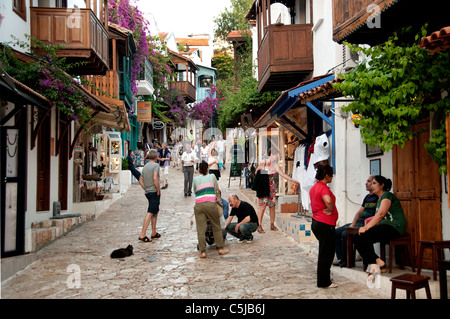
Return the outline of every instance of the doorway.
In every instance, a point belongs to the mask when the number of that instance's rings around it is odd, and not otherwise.
[[[1,258],[24,254],[25,253],[25,228],[26,192],[27,145],[26,144],[27,129],[26,122],[26,112],[20,112],[20,115],[16,117],[16,126],[4,126],[0,128],[1,159],[0,163],[1,186],[0,190],[1,222]]]

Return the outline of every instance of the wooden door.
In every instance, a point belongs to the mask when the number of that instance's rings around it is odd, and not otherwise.
[[[441,181],[438,166],[431,158],[423,145],[428,142],[430,136],[429,123],[423,123],[415,129],[421,132],[417,138],[407,142],[403,148],[396,146],[393,151],[393,179],[394,187],[393,191],[399,199],[406,216],[407,224],[406,233],[411,236],[414,255],[417,256],[419,240],[442,240],[441,195]],[[427,269],[431,266],[430,259],[432,254],[425,250],[424,265]]]
[[[69,136],[70,134],[67,130],[62,132],[63,136],[60,139],[59,159],[58,189],[58,199],[61,204],[61,210],[67,210],[68,204],[68,181],[69,147]],[[71,124],[64,123],[63,121],[60,121],[60,130],[61,130]]]
[[[44,116],[45,118],[38,136],[37,153],[37,211],[45,211],[50,210],[50,169],[51,171],[50,163],[51,155],[50,130],[51,132],[50,124],[51,122],[50,117],[45,115],[45,112],[40,112],[40,117]]]

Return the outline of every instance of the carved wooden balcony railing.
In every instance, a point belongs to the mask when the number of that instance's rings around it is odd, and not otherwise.
[[[84,85],[87,90],[92,94],[99,97],[103,102],[110,104],[116,104],[120,105],[124,103],[119,100],[120,91],[119,88],[119,73],[114,70],[108,70],[104,76],[98,75],[89,75],[81,76],[84,80],[88,81],[90,85]]]
[[[75,74],[104,74],[108,68],[108,33],[105,27],[99,20],[92,10],[88,9],[81,9],[30,7],[31,36],[40,40],[47,44],[53,44],[64,45],[64,48],[58,51],[58,55],[67,58],[68,62],[79,62],[81,61],[88,62],[71,71]]]
[[[185,99],[187,103],[191,103],[196,101],[196,88],[194,85],[187,81],[176,81],[171,83],[171,86],[176,88],[182,95]]]
[[[259,91],[274,91],[285,90],[294,87],[304,80],[313,70],[313,53],[312,24],[294,24],[292,25],[271,25],[267,27],[264,37],[261,42],[258,52],[258,77],[259,81],[258,88]]]

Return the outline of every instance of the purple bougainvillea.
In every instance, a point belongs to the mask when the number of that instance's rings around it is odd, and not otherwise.
[[[132,31],[136,46],[136,52],[133,57],[131,67],[131,87],[133,95],[137,94],[137,81],[141,70],[144,66],[145,61],[149,56],[149,45],[147,39],[151,37],[149,29],[148,22],[144,19],[143,14],[137,7],[135,4],[136,1],[124,0],[109,0],[108,5],[109,15],[108,19],[109,21]]]
[[[191,110],[191,115],[190,115],[192,119],[201,120],[203,124],[207,124],[209,122],[216,111],[220,106],[220,101],[225,99],[222,97],[222,92],[219,91],[216,86],[212,85],[207,91],[209,91],[209,96],[202,101],[198,103],[194,104]]]

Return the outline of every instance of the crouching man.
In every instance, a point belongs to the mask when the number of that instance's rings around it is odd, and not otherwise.
[[[237,195],[231,195],[228,200],[231,207],[232,208],[229,216],[226,221],[225,227],[227,232],[232,235],[236,237],[241,241],[247,241],[247,243],[251,243],[253,241],[253,237],[252,233],[256,231],[259,225],[257,215],[255,210],[252,205],[246,202],[239,199]],[[236,215],[238,222],[231,222]]]

